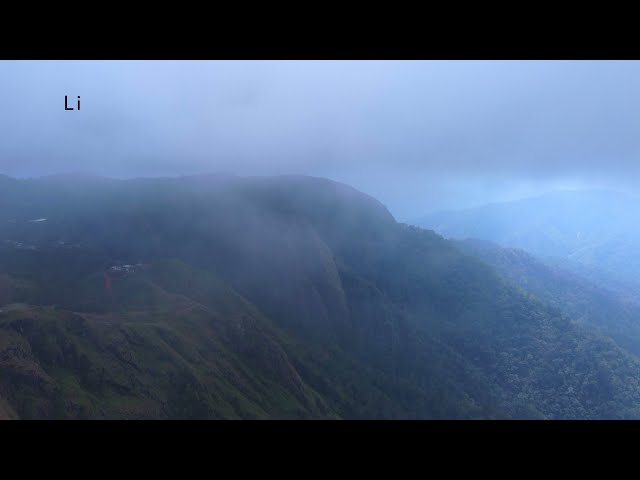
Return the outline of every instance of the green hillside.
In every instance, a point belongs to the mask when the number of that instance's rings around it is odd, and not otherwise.
[[[92,178],[85,182],[65,177],[11,182],[0,194],[5,206],[0,224],[0,408],[8,416],[23,418],[640,418],[640,361],[627,349],[621,348],[606,332],[574,321],[548,299],[533,296],[484,262],[461,252],[457,245],[432,232],[397,223],[384,206],[372,198],[340,183],[308,177],[212,177],[120,181]]]

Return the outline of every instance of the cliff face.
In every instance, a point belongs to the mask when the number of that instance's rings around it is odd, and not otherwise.
[[[640,418],[640,360],[600,333],[576,324],[556,309],[525,294],[484,263],[461,253],[455,244],[430,231],[398,224],[381,203],[347,186],[325,180],[303,177],[247,178],[219,177],[119,181],[64,179],[26,181],[8,197],[0,227],[0,255],[0,296],[0,389],[5,417],[14,413],[24,418]],[[107,287],[103,273],[128,263],[137,267],[113,277]]]

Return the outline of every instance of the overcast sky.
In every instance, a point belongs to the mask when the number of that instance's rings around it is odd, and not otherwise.
[[[324,176],[350,184],[381,199],[401,221],[438,209],[462,207],[538,193],[549,189],[599,186],[630,190],[640,181],[640,62],[437,61],[429,62],[379,61],[176,61],[126,61],[24,62],[0,61],[0,173],[22,177],[81,171],[117,177],[177,175],[225,171],[240,174],[303,174]],[[81,111],[64,111],[64,95],[72,107],[80,94]]]

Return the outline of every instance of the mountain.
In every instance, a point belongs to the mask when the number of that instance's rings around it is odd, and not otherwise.
[[[566,268],[570,268],[595,282],[606,283],[619,292],[632,292],[637,298],[640,290],[640,198],[619,192],[600,190],[560,191],[537,197],[511,202],[497,203],[471,209],[435,213],[416,220],[415,225],[432,229],[449,238],[460,239],[472,238],[489,241],[505,247],[519,248],[541,258],[553,258]]]
[[[490,242],[469,239],[455,242],[461,251],[479,258],[495,269],[508,281],[542,301],[556,308],[573,320],[594,326],[615,340],[618,344],[636,355],[640,356],[640,303],[594,283],[570,269],[554,263],[545,262],[520,249],[504,248]]]
[[[370,397],[393,414],[395,408],[372,381],[366,368],[343,361],[339,365],[351,368],[343,377],[325,388],[321,385],[322,397],[301,378],[300,371],[319,376],[315,362],[338,370],[332,363],[341,361],[338,353],[337,358],[321,359],[328,353],[301,346],[267,321],[255,307],[205,272],[195,270],[175,260],[159,262],[136,274],[113,282],[112,291],[102,300],[118,304],[102,313],[72,312],[49,306],[8,305],[0,316],[3,389],[24,418],[337,418],[336,409],[344,413],[356,408],[344,400],[340,388],[366,389]],[[369,411],[365,405],[357,409],[361,415],[384,416],[382,411]],[[378,375],[374,382],[384,385],[385,379]]]
[[[27,180],[4,179],[9,185],[0,194],[0,414],[12,418],[640,418],[640,359],[589,322],[576,322],[546,299],[535,298],[485,262],[461,251],[459,246],[433,232],[398,223],[379,201],[346,185],[311,177],[246,177],[220,176],[119,180],[61,177]]]

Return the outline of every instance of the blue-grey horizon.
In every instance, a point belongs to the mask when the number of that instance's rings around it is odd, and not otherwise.
[[[439,209],[464,207],[496,200],[516,198],[557,188],[600,187],[636,191],[640,172],[640,137],[636,133],[640,111],[640,62],[634,61],[0,61],[0,85],[4,97],[0,117],[0,174],[22,177],[81,171],[114,177],[167,176],[227,171],[240,175],[300,174],[321,176],[348,183],[382,200],[398,218],[408,218]],[[64,109],[65,94],[72,108],[80,95],[82,111]]]

